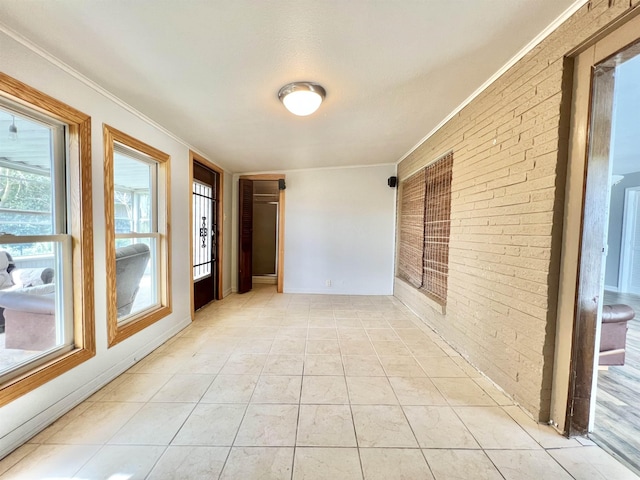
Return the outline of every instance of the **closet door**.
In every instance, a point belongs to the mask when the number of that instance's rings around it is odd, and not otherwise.
[[[239,179],[239,232],[238,281],[238,293],[246,293],[252,289],[252,248],[253,226],[253,180]]]

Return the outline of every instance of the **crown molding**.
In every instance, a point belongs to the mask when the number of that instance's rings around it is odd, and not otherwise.
[[[395,164],[399,164],[414,152],[419,147],[439,130],[449,121],[465,107],[469,104],[501,76],[546,38],[578,10],[590,0],[577,0],[515,55],[486,81],[459,105],[425,136],[399,159]]]

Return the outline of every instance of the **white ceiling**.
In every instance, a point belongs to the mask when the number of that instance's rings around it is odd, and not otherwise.
[[[571,5],[575,0],[220,0],[0,0],[0,21],[94,81],[187,142],[214,161],[234,172],[264,171],[313,167],[391,163],[399,160],[451,112]],[[327,100],[313,116],[301,118],[289,114],[276,98],[280,86],[298,80],[315,81],[327,88]]]

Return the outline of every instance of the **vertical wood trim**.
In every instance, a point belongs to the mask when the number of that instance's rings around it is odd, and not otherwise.
[[[575,314],[577,289],[577,267],[579,260],[579,250],[584,182],[584,174],[586,166],[586,147],[590,81],[589,73],[593,60],[593,47],[575,58],[569,145],[567,166],[562,237],[562,250],[560,267],[553,383],[553,399],[551,407],[551,416],[563,432],[568,433],[569,429],[572,392],[573,391],[572,358],[574,346],[572,338],[575,326]],[[584,77],[589,81],[584,84]]]
[[[224,220],[225,222],[224,213],[224,171],[221,169],[214,169],[218,174],[218,197],[218,215],[217,252],[218,284],[218,299],[222,300],[224,296],[223,279],[223,271],[224,239]]]
[[[72,226],[72,235],[79,238],[79,248],[73,248],[74,255],[78,255],[79,259],[73,259],[74,271],[74,285],[80,285],[82,292],[80,300],[82,305],[78,310],[74,309],[74,315],[75,331],[82,331],[82,342],[78,344],[93,356],[96,352],[95,339],[94,270],[94,254],[93,250],[94,238],[92,200],[91,130],[91,120],[89,116],[78,125],[77,138],[79,145],[79,153],[73,156],[70,151],[72,171],[79,171],[79,176],[72,189],[80,198],[79,212],[81,217]]]
[[[608,199],[609,163],[609,153],[613,108],[613,89],[614,85],[613,68],[595,74],[592,86],[592,107],[589,140],[590,145],[588,154],[580,245],[576,310],[573,343],[578,348],[574,348],[572,360],[574,374],[571,394],[572,402],[571,409],[570,434],[584,434],[588,432],[595,366],[597,360],[596,345],[596,334],[602,308],[601,289],[601,278]]]
[[[0,95],[59,120],[68,126],[68,161],[70,209],[71,218],[70,225],[72,241],[73,321],[75,349],[18,377],[12,379],[0,385],[0,407],[33,390],[95,356],[95,315],[94,296],[92,190],[91,151],[91,117],[5,74],[0,71]]]
[[[218,291],[218,299],[222,300],[224,296],[223,279],[223,264],[224,244],[223,240],[224,234],[224,170],[190,149],[189,153],[190,157],[190,182],[189,193],[192,195],[191,191],[193,182],[193,163],[194,161],[215,172],[218,174],[218,185],[216,185],[218,196],[217,206],[218,224],[216,256],[217,257]],[[190,199],[190,217],[191,231],[190,235],[191,241],[191,259],[193,259],[193,230],[192,219],[193,215],[192,208],[192,202]],[[193,293],[193,275],[191,275],[192,315],[195,315]]]
[[[284,254],[285,248],[284,244],[285,240],[285,190],[280,190],[278,208],[279,212],[278,219],[279,217],[278,234],[278,253],[277,276],[277,293],[283,293],[284,277]]]
[[[161,305],[165,308],[163,316],[170,314],[172,311],[172,239],[171,192],[171,159],[169,155],[160,163],[160,171],[158,176],[161,177],[164,173],[165,200],[164,204],[165,212],[165,234],[161,236],[161,240],[164,244],[163,254],[160,260],[163,270],[161,276],[161,295],[165,295]]]
[[[116,287],[115,244],[114,184],[114,138],[108,126],[103,124],[103,140],[104,158],[103,169],[104,191],[105,231],[105,246],[106,252],[105,257],[106,265],[107,311],[107,322],[109,345],[117,338],[117,310]]]
[[[190,285],[190,316],[192,323],[195,319],[195,289],[193,277],[193,260],[194,256],[193,245],[194,238],[193,237],[193,191],[194,173],[193,164],[195,160],[193,151],[189,150],[189,175],[188,194],[189,216],[189,263],[190,267],[189,271]]]

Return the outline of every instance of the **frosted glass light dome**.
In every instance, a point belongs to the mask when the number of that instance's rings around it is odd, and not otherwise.
[[[284,86],[279,91],[278,96],[286,108],[292,113],[299,116],[306,116],[312,114],[319,108],[326,95],[325,89],[319,85],[309,82],[295,82]]]

